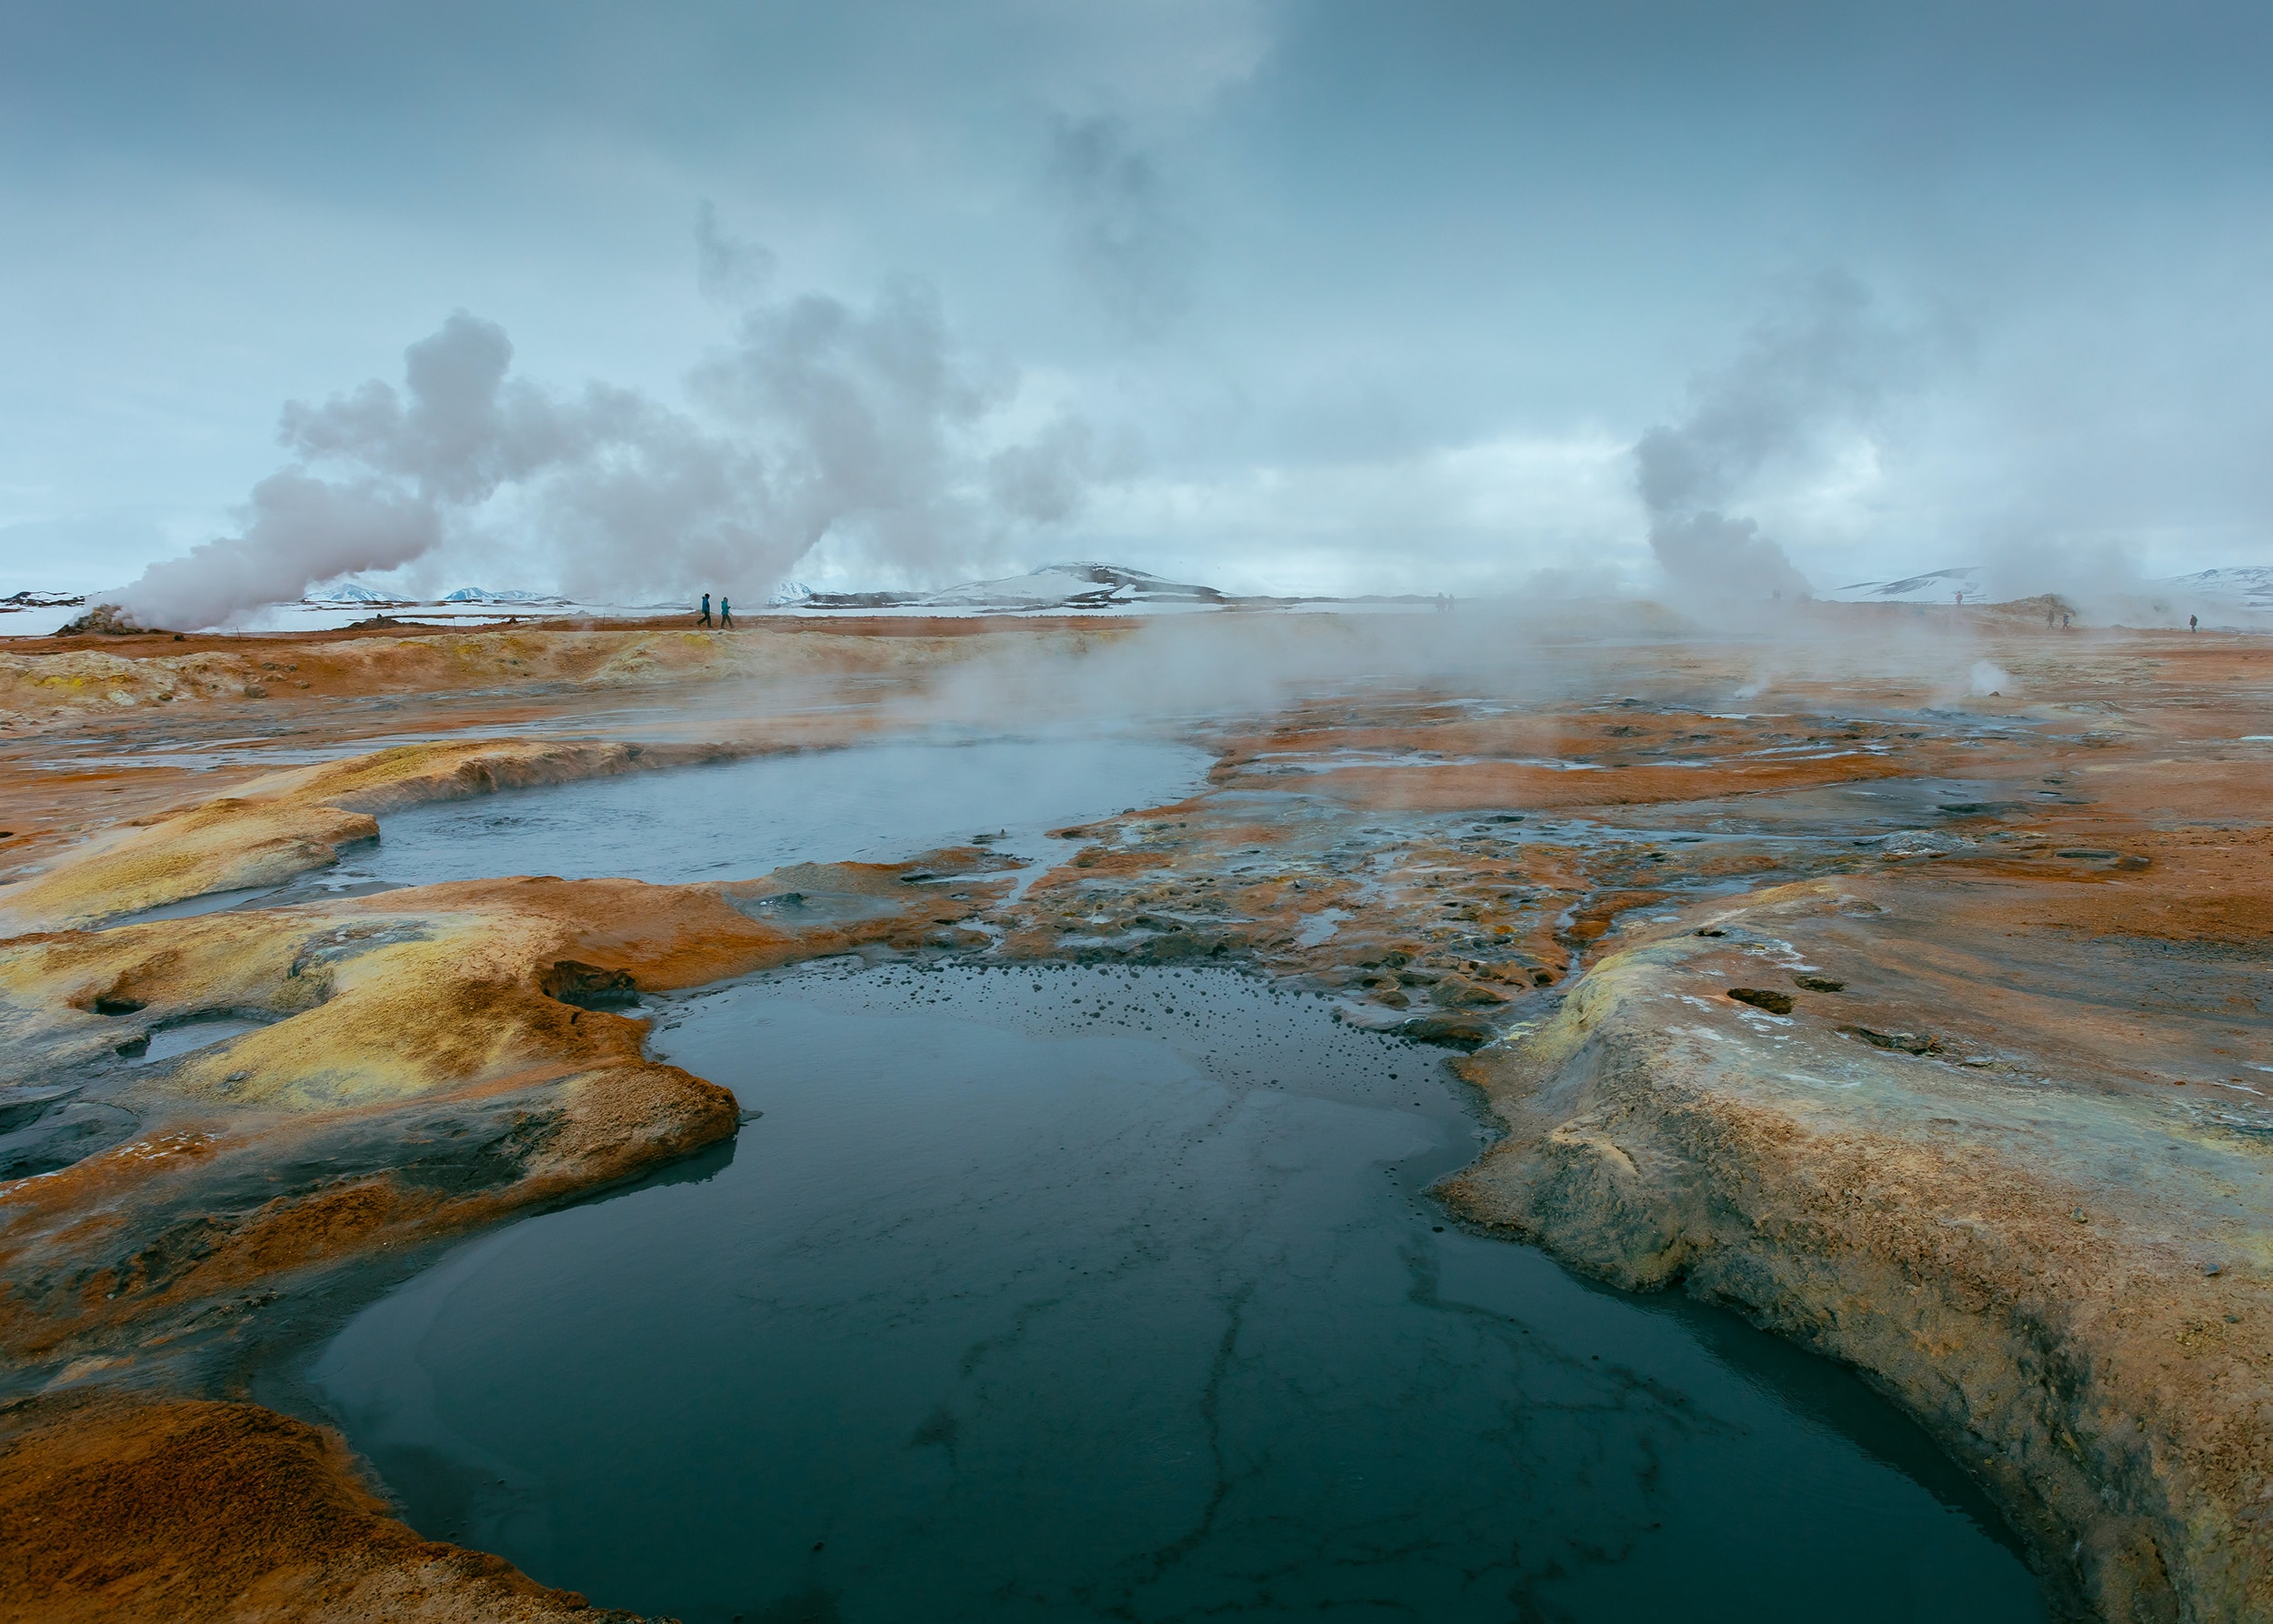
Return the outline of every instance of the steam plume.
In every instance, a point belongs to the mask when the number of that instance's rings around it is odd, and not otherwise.
[[[1869,292],[1850,277],[1832,274],[1817,280],[1793,313],[1757,326],[1735,360],[1694,385],[1692,410],[1677,424],[1653,427],[1634,446],[1637,486],[1649,515],[1651,548],[1672,586],[1684,594],[1719,598],[1805,597],[1808,586],[1777,544],[1751,519],[1726,511],[1754,477],[1772,464],[1803,454],[1824,429],[1837,420],[1867,415],[1880,397],[1897,341],[1872,315]]]
[[[390,569],[514,516],[534,524],[556,559],[563,586],[580,595],[656,589],[762,593],[824,538],[875,564],[936,568],[992,556],[1013,530],[1061,520],[1078,508],[1089,480],[1086,429],[1066,419],[1013,444],[995,431],[1017,386],[1014,373],[976,364],[956,347],[930,290],[911,281],[888,287],[866,311],[816,294],[747,308],[733,343],[703,360],[687,380],[699,416],[601,382],[564,396],[511,374],[512,346],[502,326],[461,311],[406,351],[402,387],[375,379],[318,405],[287,404],[279,436],[295,463],[253,488],[240,530],[147,570],[117,600],[144,624],[206,627],[349,571]],[[748,295],[771,275],[771,256],[724,237],[706,211],[696,226],[704,290],[720,296]]]

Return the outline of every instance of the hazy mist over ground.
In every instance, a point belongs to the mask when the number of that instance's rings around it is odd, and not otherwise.
[[[2273,562],[2272,13],[2254,5],[1311,4],[424,5],[355,8],[217,3],[193,7],[97,4],[0,10],[0,564],[15,586],[143,585],[145,599],[205,606],[299,589],[337,569],[403,567],[406,586],[527,586],[632,597],[720,586],[752,598],[774,580],[932,586],[1059,557],[1102,557],[1237,590],[1490,592],[1532,578],[1757,596],[1978,563],[2008,592],[2058,587],[2062,577]]]

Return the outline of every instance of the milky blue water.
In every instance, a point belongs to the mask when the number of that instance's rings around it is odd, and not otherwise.
[[[752,877],[796,861],[890,861],[984,837],[995,850],[1030,860],[1063,857],[1048,829],[1181,800],[1203,787],[1213,757],[1198,748],[1133,737],[1050,739],[935,739],[768,756],[717,765],[656,770],[412,807],[382,817],[379,842],[345,849],[339,863],[285,887],[210,894],[111,921],[120,924],[456,880],[535,873],[569,878],[613,877],[668,883]]]

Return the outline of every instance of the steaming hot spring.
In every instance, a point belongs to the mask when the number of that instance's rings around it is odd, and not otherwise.
[[[1788,601],[1768,620],[1706,629],[1647,603],[1263,603],[1086,563],[922,599],[788,593],[725,629],[526,602],[315,606],[264,633],[21,637],[7,648],[0,1297],[0,1598],[62,1597],[38,1617],[806,1619],[2242,1619],[2273,1612],[2273,1179],[2266,781],[2273,664],[2253,638],[2048,624],[2042,604]]]

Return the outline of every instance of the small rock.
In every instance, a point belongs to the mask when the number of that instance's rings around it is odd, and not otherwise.
[[[1858,1026],[1848,1025],[1837,1028],[1842,1034],[1860,1039],[1877,1048],[1918,1055],[1939,1052],[1940,1044],[1931,1036],[1900,1031],[1882,1032]]]
[[[1471,1011],[1447,1011],[1405,1020],[1396,1029],[1400,1035],[1411,1040],[1471,1050],[1491,1040],[1496,1034],[1488,1021]]]
[[[1437,982],[1432,994],[1433,1001],[1444,1007],[1487,1007],[1504,1005],[1510,1001],[1507,996],[1457,975],[1447,975]]]
[[[1796,974],[1793,978],[1796,985],[1805,990],[1827,993],[1844,992],[1847,984],[1842,980],[1819,975]]]
[[[1790,995],[1773,989],[1745,987],[1727,988],[1727,996],[1730,998],[1777,1015],[1788,1015],[1794,1007],[1794,1000]]]

